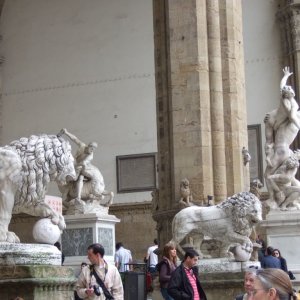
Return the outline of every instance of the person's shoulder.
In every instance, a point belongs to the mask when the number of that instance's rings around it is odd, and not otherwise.
[[[81,272],[82,274],[87,275],[85,274],[90,274],[90,273],[92,269],[92,265],[88,265],[90,264],[87,265],[82,267]]]
[[[115,274],[119,274],[119,272],[118,268],[114,265],[110,263],[108,263],[107,266],[107,275],[111,277],[112,275],[114,278]]]
[[[242,294],[238,295],[235,299],[236,300],[243,300],[244,296],[244,294]]]
[[[107,267],[108,271],[118,271],[117,267],[113,264],[109,263],[108,262]]]
[[[163,259],[156,265],[156,267],[158,270],[158,272],[163,265],[168,265],[168,263],[166,259],[165,258],[161,258]]]

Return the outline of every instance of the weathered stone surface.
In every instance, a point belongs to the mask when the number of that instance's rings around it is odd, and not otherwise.
[[[0,300],[8,300],[13,299],[18,296],[22,297],[27,300],[61,300],[70,299],[73,294],[73,287],[76,281],[74,274],[73,269],[68,267],[27,265],[28,266],[0,266]]]
[[[43,244],[24,244],[4,243],[0,243],[0,266],[19,265],[54,265],[58,266],[61,265],[61,253],[55,246]]]
[[[234,273],[243,272],[251,265],[255,265],[259,267],[260,267],[260,263],[258,262],[247,261],[245,262],[236,262],[231,260],[227,258],[217,258],[213,259],[203,259],[199,261],[198,265],[200,274],[207,274],[206,278],[208,279],[211,278],[215,278],[219,276],[224,273],[230,272]]]

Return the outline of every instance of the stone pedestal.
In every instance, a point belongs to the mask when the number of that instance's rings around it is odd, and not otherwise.
[[[65,254],[65,261],[64,265],[79,267],[82,262],[87,262],[87,247],[94,243],[99,243],[103,245],[105,249],[105,260],[110,263],[114,263],[115,245],[115,224],[121,221],[113,215],[105,214],[100,214],[90,213],[92,214],[72,215],[68,215],[64,216],[67,228],[63,232],[61,239],[63,253]]]
[[[282,256],[287,260],[288,269],[293,272],[297,279],[296,281],[292,281],[294,285],[299,286],[300,284],[300,263],[299,259],[300,237],[300,211],[287,211],[273,210],[275,211],[270,211],[266,218],[260,225],[261,227],[265,228],[267,237],[267,245],[272,247],[277,248],[281,251]]]
[[[200,261],[198,265],[199,269],[199,278],[208,299],[229,300],[235,299],[236,296],[244,292],[243,284],[244,280],[244,273],[250,265],[260,266],[260,262],[233,262],[226,259],[205,259]]]
[[[44,244],[36,244],[0,243],[0,266],[4,266],[13,265],[11,266],[20,265],[46,265],[61,266],[61,252],[55,246]]]
[[[0,266],[0,300],[11,300],[18,296],[28,300],[59,300],[72,299],[74,287],[76,280],[73,269],[69,267],[37,265],[26,265],[20,266],[13,265],[9,266]]]

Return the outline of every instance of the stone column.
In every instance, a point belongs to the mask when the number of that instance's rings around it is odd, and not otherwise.
[[[299,102],[300,86],[300,16],[299,12],[300,6],[300,1],[296,0],[280,0],[279,3],[277,17],[280,22],[281,34],[281,42],[282,46],[283,56],[284,65],[290,66],[293,73],[292,80],[289,84],[293,86],[295,91],[296,95],[295,99]],[[292,145],[292,149],[296,149],[300,148],[300,139],[298,135]]]
[[[153,215],[158,224],[158,234],[161,246],[171,239],[171,222],[174,215],[178,210],[178,202],[180,198],[180,180],[188,177],[195,202],[199,204],[206,204],[207,195],[213,195],[217,202],[227,196],[245,190],[246,182],[243,174],[249,174],[243,165],[241,151],[243,146],[247,147],[246,107],[245,103],[241,9],[240,0],[222,0],[218,1],[206,0],[153,0],[157,105],[159,190],[156,196]]]

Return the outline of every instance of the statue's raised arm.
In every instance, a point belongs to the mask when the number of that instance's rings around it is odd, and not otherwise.
[[[62,128],[58,135],[58,136],[62,136],[64,134],[68,137],[69,137],[71,141],[72,141],[80,147],[85,147],[86,145],[85,143],[78,139],[75,135],[70,133],[71,132],[68,132],[66,128]]]
[[[280,83],[280,91],[282,91],[283,87],[286,86],[287,80],[293,73],[291,72],[290,71],[289,67],[286,66],[283,70],[284,75]]]

